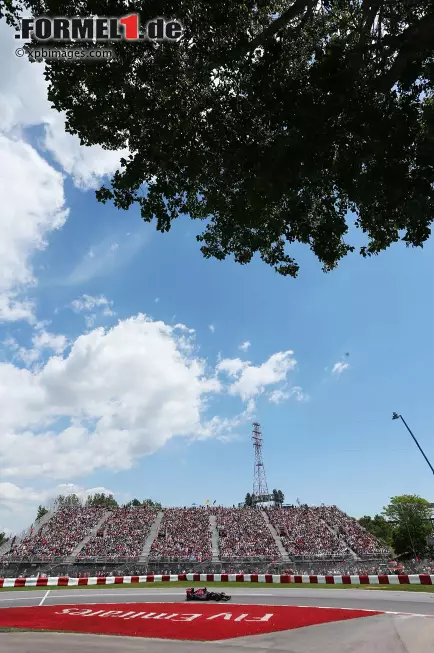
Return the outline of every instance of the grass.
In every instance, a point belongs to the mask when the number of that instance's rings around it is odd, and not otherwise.
[[[267,589],[284,589],[305,588],[330,590],[337,589],[362,589],[367,590],[380,589],[390,591],[425,592],[434,593],[434,585],[337,585],[315,584],[282,584],[239,582],[207,582],[177,581],[175,582],[160,582],[128,584],[104,585],[86,585],[63,587],[59,586],[47,587],[38,587],[4,588],[0,589],[0,592],[21,591],[33,591],[37,590],[43,592],[61,590],[68,590],[72,591],[77,590],[110,589],[114,591],[121,588],[145,589],[154,590],[184,587],[210,587],[222,588]]]
[[[0,628],[0,633],[34,632],[39,633],[50,633],[73,634],[83,634],[76,631],[64,630],[52,629],[30,628],[1,627]],[[90,633],[93,635],[97,635],[99,633]]]
[[[40,629],[24,628],[4,627],[0,627],[0,632],[6,632],[4,633],[13,632],[52,632],[54,631],[49,631],[46,629]],[[56,631],[59,632],[68,632],[66,631]]]

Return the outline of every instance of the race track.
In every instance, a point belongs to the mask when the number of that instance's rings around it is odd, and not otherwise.
[[[182,642],[123,637],[121,647],[119,637],[96,635],[76,635],[51,633],[0,633],[0,653],[16,653],[30,650],[34,653],[54,653],[60,650],[64,653],[102,653],[122,650],[122,653],[183,653],[208,652],[233,653],[245,647],[251,653],[257,653],[272,649],[294,653],[342,653],[349,651],[356,653],[434,653],[434,617],[434,604],[434,593],[373,590],[290,588],[255,588],[227,588],[233,599],[221,612],[229,610],[231,605],[250,605],[279,606],[283,605],[328,607],[369,610],[390,613],[367,618],[305,627],[290,631],[243,637],[218,643]],[[185,588],[138,589],[123,587],[110,590],[104,587],[100,589],[10,591],[0,592],[0,627],[1,623],[1,608],[33,606],[151,603],[178,603],[192,607],[184,602]]]
[[[282,588],[276,589],[269,587],[263,589],[255,587],[251,589],[237,588],[224,588],[233,598],[231,604],[294,605],[364,609],[430,615],[434,615],[434,593],[422,593],[384,590],[316,589],[305,587],[286,589]],[[93,589],[59,590],[10,591],[0,592],[0,607],[20,607],[37,605],[43,600],[43,605],[61,605],[103,603],[157,602],[172,602],[183,601],[185,597],[185,588],[138,589],[124,587],[117,589]]]

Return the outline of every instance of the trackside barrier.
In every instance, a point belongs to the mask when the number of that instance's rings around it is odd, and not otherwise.
[[[0,578],[0,588],[39,587],[65,587],[122,584],[151,583],[166,583],[182,581],[197,582],[236,582],[278,584],[321,584],[344,585],[406,585],[410,584],[425,585],[434,585],[434,575],[422,574],[416,575],[343,575],[335,576],[313,575],[285,575],[255,574],[180,574],[176,575],[155,575],[133,576],[105,577],[73,578],[68,577],[24,578]]]

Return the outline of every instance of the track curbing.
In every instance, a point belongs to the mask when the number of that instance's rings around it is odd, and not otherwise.
[[[240,582],[260,584],[276,584],[349,585],[434,585],[434,575],[425,574],[403,575],[341,575],[335,576],[313,575],[300,575],[242,574],[193,574],[155,575],[151,574],[139,576],[95,577],[83,578],[59,577],[0,578],[0,588],[41,587],[74,587],[100,585],[150,583],[166,583],[183,581],[198,582]]]

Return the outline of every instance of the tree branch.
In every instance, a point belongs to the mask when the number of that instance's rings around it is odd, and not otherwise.
[[[366,37],[370,33],[375,20],[376,15],[381,7],[382,1],[380,0],[375,0],[371,3],[365,1],[363,8],[363,13],[361,31],[361,41],[363,41]]]
[[[269,25],[260,33],[245,45],[236,49],[226,57],[224,63],[225,65],[239,59],[244,55],[263,45],[272,37],[282,29],[294,18],[301,14],[306,10],[311,11],[314,5],[318,4],[318,0],[295,0],[295,2],[274,21]]]
[[[296,0],[286,11],[282,13],[280,17],[274,21],[251,41],[248,43],[248,50],[255,49],[262,45],[283,28],[294,18],[300,14],[306,9],[311,10],[314,4],[317,4],[317,0]]]
[[[427,14],[416,23],[405,30],[396,38],[400,40],[401,46],[395,59],[389,71],[379,79],[380,90],[386,92],[391,89],[398,80],[405,69],[409,61],[428,48],[434,49],[434,14]]]

